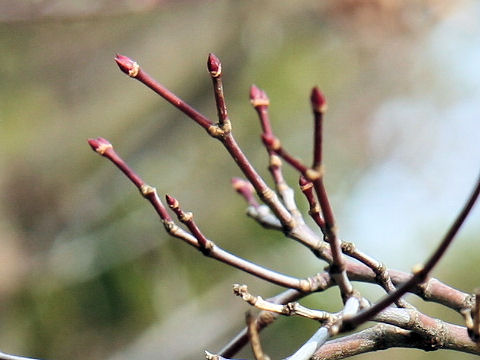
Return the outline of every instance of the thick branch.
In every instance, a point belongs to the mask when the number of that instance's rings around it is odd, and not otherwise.
[[[441,349],[453,350],[480,355],[480,349],[476,343],[471,340],[468,336],[465,328],[460,326],[449,324],[438,333],[439,337],[432,341],[432,338],[427,338],[412,331],[404,330],[391,325],[379,324],[372,327],[354,334],[332,340],[327,342],[312,356],[311,360],[338,360],[369,352],[373,352],[396,347],[420,349],[426,351],[431,351]]]

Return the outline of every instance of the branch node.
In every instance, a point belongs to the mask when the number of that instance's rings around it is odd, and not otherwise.
[[[269,159],[269,165],[272,167],[280,167],[282,166],[282,162],[280,157],[278,155],[272,154]]]
[[[156,192],[156,189],[153,187],[147,184],[142,184],[139,189],[143,197],[146,197],[151,194]]]
[[[217,124],[213,124],[208,127],[207,130],[210,136],[220,139],[223,138],[230,133],[232,129],[231,122],[227,117],[222,125]]]
[[[323,166],[319,166],[317,169],[309,168],[305,171],[305,178],[309,181],[313,182],[323,177],[324,171],[324,170]]]
[[[300,280],[300,287],[302,292],[307,293],[311,292],[313,287],[313,280],[309,277],[309,278]]]
[[[193,213],[191,212],[183,212],[180,217],[180,220],[182,223],[190,221],[193,219]]]

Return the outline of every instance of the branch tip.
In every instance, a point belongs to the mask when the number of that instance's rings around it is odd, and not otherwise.
[[[115,60],[121,71],[128,75],[129,76],[135,78],[138,74],[140,69],[139,64],[135,61],[126,56],[118,54],[115,56]]]
[[[113,147],[111,143],[107,140],[101,137],[99,137],[95,139],[88,139],[89,144],[93,150],[101,155],[103,155],[108,149],[112,149]]]
[[[315,112],[324,113],[325,113],[328,107],[325,96],[324,95],[316,85],[312,90],[310,99],[311,101],[312,107]]]
[[[220,77],[222,74],[222,67],[221,63],[219,59],[215,54],[211,53],[210,53],[208,58],[207,65],[208,70],[210,73],[212,77]]]
[[[269,106],[269,99],[266,93],[255,85],[250,86],[250,100],[252,105],[256,108],[260,106]]]
[[[179,207],[179,203],[178,200],[171,196],[167,194],[165,195],[166,201],[168,205],[171,209],[174,209]]]

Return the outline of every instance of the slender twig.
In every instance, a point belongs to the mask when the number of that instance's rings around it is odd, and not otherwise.
[[[353,295],[353,287],[348,278],[345,268],[345,261],[342,255],[340,241],[338,238],[334,214],[327,195],[323,180],[322,163],[317,164],[317,169],[310,168],[297,159],[292,156],[283,148],[279,139],[271,132],[263,132],[262,139],[266,147],[277,154],[298,171],[308,180],[312,182],[321,210],[325,223],[324,227],[326,240],[331,244],[332,262],[330,269],[331,272],[335,277],[344,301]],[[318,148],[314,153],[319,153]]]
[[[165,207],[160,200],[156,191],[156,189],[145,183],[125,162],[115,151],[111,143],[105,139],[100,137],[96,139],[89,139],[88,142],[92,149],[102,156],[107,158],[119,168],[139,190],[143,197],[149,201],[161,219],[165,226],[173,221],[172,220]]]
[[[143,196],[149,200],[160,217],[168,233],[173,236],[183,240],[201,251],[206,255],[234,267],[275,284],[305,292],[311,291],[312,283],[307,279],[298,279],[287,275],[281,274],[245,260],[222,249],[214,244],[211,240],[205,239],[205,243],[209,250],[205,252],[205,249],[196,237],[184,231],[174,224],[166,209],[160,200],[157,194],[156,189],[146,184],[124,161],[114,150],[110,142],[102,138],[90,139],[88,141],[93,150],[112,161],[134,184],[140,191]]]
[[[266,149],[269,157],[269,164],[268,168],[272,176],[278,193],[281,197],[283,202],[288,210],[298,222],[304,223],[303,218],[294,201],[294,191],[287,184],[282,173],[282,162],[279,156],[276,155],[275,152],[267,147]],[[253,84],[250,89],[250,99],[251,103],[258,115],[262,129],[262,134],[266,134],[273,135],[272,129],[269,117],[268,109],[270,101],[265,91],[262,90]]]
[[[271,126],[269,119],[268,109],[270,102],[269,98],[265,92],[253,84],[250,88],[250,101],[257,113],[259,118],[262,129],[262,133],[272,134]],[[267,149],[269,156],[270,161],[269,168],[275,183],[278,190],[279,184],[286,184],[284,179],[280,169],[281,163],[280,161],[273,151]]]
[[[229,122],[227,110],[224,97],[222,77],[222,66],[220,61],[217,56],[210,52],[207,63],[207,67],[212,79],[217,110],[218,113],[219,125],[221,128],[225,126],[225,124]]]
[[[262,348],[260,340],[259,334],[256,323],[255,318],[249,310],[246,314],[246,320],[248,332],[248,335],[252,350],[255,360],[270,360],[270,357],[265,354]]]
[[[446,251],[449,246],[452,242],[474,205],[480,193],[480,175],[472,192],[464,206],[435,251],[433,253],[427,261],[424,266],[419,266],[409,280],[396,290],[371,307],[361,312],[356,316],[343,322],[344,331],[353,329],[372,318],[381,311],[393,303],[416,286],[425,281],[431,271],[439,261]]]
[[[338,316],[324,311],[310,309],[303,306],[297,302],[290,302],[286,304],[277,304],[267,300],[265,300],[260,296],[255,296],[249,293],[247,286],[245,285],[234,284],[233,289],[234,294],[242,298],[244,301],[258,309],[268,311],[286,316],[290,316],[294,315],[322,322],[327,321],[332,321],[338,318]]]
[[[356,259],[370,268],[376,275],[376,280],[379,285],[388,293],[395,291],[395,287],[390,276],[387,268],[385,264],[380,262],[357,249],[354,243],[342,242],[341,244],[342,252]],[[412,306],[407,302],[403,299],[399,299],[394,303],[399,307],[407,307],[411,308]]]
[[[322,164],[322,136],[323,116],[327,109],[327,103],[324,95],[318,87],[313,87],[311,94],[311,102],[314,115],[314,152],[312,168],[320,171]]]
[[[266,184],[253,167],[244,154],[231,134],[231,123],[225,119],[224,123],[219,125],[215,124],[209,119],[194,109],[184,101],[171,92],[141,69],[138,63],[123,55],[117,55],[115,59],[120,69],[129,76],[138,80],[153,90],[204,128],[211,136],[220,140],[233,159],[253,186],[259,196],[270,208],[278,218],[287,231],[295,227],[295,222],[288,210],[282,205],[277,196]],[[216,66],[221,67],[220,60]]]
[[[222,356],[229,357],[233,356],[235,354],[248,342],[247,329],[244,328],[219,352]],[[285,303],[296,301],[308,294],[293,290],[288,290],[266,300],[276,304],[287,304]],[[311,288],[315,288],[317,292],[325,290],[335,284],[327,271],[322,273],[318,274],[312,279],[312,283],[316,284]],[[274,313],[267,311],[261,311],[257,317],[256,322],[258,331],[260,331],[277,319],[279,315],[278,313]]]
[[[137,62],[125,56],[116,54],[115,60],[121,71],[131,77],[143,83],[170,103],[188,116],[209,132],[211,131],[214,124],[211,120],[204,116],[166,88],[155,80],[139,66]]]
[[[305,196],[309,205],[309,214],[325,235],[326,230],[325,227],[325,222],[321,214],[320,206],[318,204],[313,193],[313,186],[312,182],[306,180],[302,174],[299,179],[299,183],[301,191]]]
[[[211,250],[213,245],[212,242],[207,239],[200,230],[193,219],[193,213],[189,212],[184,212],[180,207],[178,200],[169,195],[166,195],[166,199],[167,203],[177,216],[180,221],[186,225],[192,234],[198,241],[200,251],[206,255],[208,255]]]
[[[331,246],[333,261],[331,271],[336,274],[342,296],[345,302],[352,294],[353,289],[345,270],[345,261],[342,255],[340,239],[338,237],[335,219],[331,205],[327,195],[323,180],[323,172],[324,174],[322,159],[323,116],[327,109],[327,103],[325,97],[318,87],[313,87],[310,98],[314,117],[314,131],[313,164],[311,170],[313,177],[311,179],[305,171],[304,175],[308,180],[312,181],[322,213],[325,225],[322,229],[326,237]]]

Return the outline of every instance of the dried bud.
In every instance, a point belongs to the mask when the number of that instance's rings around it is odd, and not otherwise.
[[[265,92],[254,85],[253,84],[250,88],[250,100],[252,104],[255,108],[259,106],[268,106],[269,104],[269,99]]]
[[[324,113],[327,109],[327,104],[326,99],[324,95],[317,86],[312,89],[311,96],[311,101],[313,109],[316,112]]]
[[[113,148],[111,143],[107,140],[101,137],[99,137],[95,139],[88,139],[88,142],[92,149],[98,153],[102,155],[109,149]]]
[[[115,58],[115,60],[121,71],[128,75],[129,76],[134,78],[137,76],[140,69],[138,63],[128,57],[121,55],[117,54]]]
[[[177,200],[173,197],[167,194],[166,196],[165,194],[166,200],[166,201],[169,207],[173,209],[176,208],[178,208],[179,204]]]
[[[221,76],[222,72],[222,70],[221,63],[219,59],[215,54],[211,53],[210,53],[208,58],[207,65],[208,70],[210,73],[212,77],[217,77]]]

